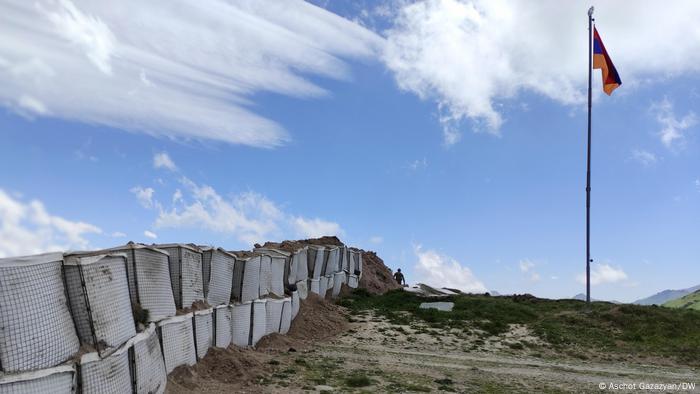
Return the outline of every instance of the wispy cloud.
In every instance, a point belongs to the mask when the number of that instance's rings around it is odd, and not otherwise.
[[[421,159],[417,159],[409,163],[407,167],[409,170],[414,171],[427,168],[428,164],[426,157]]]
[[[102,230],[97,226],[81,221],[72,221],[49,213],[42,202],[38,200],[33,200],[26,202],[7,194],[4,190],[0,189],[0,257],[14,256],[52,251],[59,251],[71,249],[85,249],[90,245],[85,235],[94,234],[101,234]]]
[[[383,237],[379,236],[372,236],[369,240],[370,243],[377,245],[383,243],[384,240]]]
[[[145,230],[143,234],[144,234],[144,236],[151,239],[155,239],[157,238],[157,234],[148,230]]]
[[[415,245],[414,250],[417,260],[414,267],[415,274],[419,281],[423,283],[439,287],[444,287],[455,288],[466,292],[479,293],[486,292],[486,288],[481,281],[476,278],[469,268],[460,264],[460,262],[449,256],[441,254],[434,250],[424,250],[421,245]]]
[[[170,157],[167,152],[156,153],[153,157],[153,164],[154,168],[159,169],[163,168],[172,171],[177,171],[177,167],[173,161]]]
[[[154,189],[150,187],[144,188],[140,186],[136,186],[132,188],[129,191],[135,195],[139,203],[145,208],[150,208],[154,207],[154,202],[153,198],[155,191]]]
[[[126,237],[126,234],[122,232],[116,231],[111,234],[111,237],[116,238],[121,238]]]
[[[534,271],[536,264],[528,259],[524,259],[519,261],[518,266],[521,272],[527,276],[530,281],[535,282],[540,281],[541,277],[539,273]]]
[[[631,153],[631,158],[646,167],[650,167],[657,163],[658,159],[657,159],[656,155],[651,152],[645,150],[639,149],[633,149]]]
[[[658,135],[662,143],[669,149],[678,149],[683,147],[685,143],[685,134],[687,130],[697,124],[697,118],[694,112],[689,112],[685,115],[680,117],[675,114],[673,103],[665,96],[661,101],[653,103],[650,109],[655,115],[657,121],[661,127]]]
[[[590,279],[591,285],[595,286],[600,284],[611,283],[617,283],[628,279],[627,275],[621,267],[614,267],[608,264],[597,264],[597,263],[592,266]],[[576,278],[579,283],[585,284],[585,274],[581,274]]]
[[[278,146],[290,138],[286,131],[275,122],[255,113],[253,95],[261,91],[302,98],[327,96],[327,91],[310,79],[315,76],[347,80],[349,73],[345,59],[373,59],[383,44],[381,37],[365,28],[318,7],[299,0],[277,2],[204,0],[200,1],[148,1],[126,0],[117,5],[106,2],[40,0],[29,2],[0,3],[0,85],[0,104],[26,116],[49,116],[181,139],[205,139],[264,147]]]

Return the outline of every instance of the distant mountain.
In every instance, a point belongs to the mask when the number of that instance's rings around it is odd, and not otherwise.
[[[572,299],[584,301],[586,301],[586,295],[582,293],[578,293],[580,294],[575,295]],[[616,304],[621,304],[621,302],[613,300],[607,301],[609,300],[600,300],[593,298],[591,298],[591,301],[594,302],[610,302]]]
[[[694,292],[677,299],[671,300],[663,304],[663,306],[668,307],[674,308],[689,309],[693,309],[700,310],[700,289]]]
[[[645,305],[662,305],[672,300],[677,299],[700,290],[700,285],[698,285],[693,287],[685,289],[675,290],[665,290],[655,294],[649,297],[638,300],[632,303],[634,304]]]

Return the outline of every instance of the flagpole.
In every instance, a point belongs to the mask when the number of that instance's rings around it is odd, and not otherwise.
[[[592,28],[594,7],[592,5],[588,11],[588,33],[589,37],[588,66],[588,124],[587,147],[587,173],[586,196],[586,302],[590,305],[590,264],[591,260],[590,255],[590,212],[591,190],[591,106],[592,98],[591,94],[592,76]]]

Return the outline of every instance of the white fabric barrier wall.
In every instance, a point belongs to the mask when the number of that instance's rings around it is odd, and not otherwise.
[[[332,294],[333,298],[335,298],[339,296],[343,283],[344,285],[346,274],[345,276],[345,272],[341,271],[342,272],[338,272],[334,273],[333,278],[333,283]]]
[[[210,248],[202,250],[204,266],[209,266],[209,275],[205,269],[204,276],[204,283],[208,284],[205,288],[206,299],[209,305],[215,306],[229,303],[231,298],[234,265],[236,260],[235,256],[227,252],[221,248]]]
[[[318,279],[323,273],[324,264],[325,260],[325,248],[322,246],[310,245],[307,254],[307,259],[309,267],[309,273],[312,279]]]
[[[271,260],[271,285],[270,292],[278,296],[283,297],[285,288],[284,283],[285,259],[273,257]]]
[[[280,331],[280,327],[284,300],[268,299],[266,306],[266,335],[269,334]]]
[[[270,294],[272,285],[271,257],[263,254],[260,258],[260,275],[259,290],[258,297],[264,297]]]
[[[339,262],[340,250],[338,247],[331,247],[326,249],[327,254],[324,271],[324,275],[331,275],[340,270]]]
[[[213,308],[194,312],[194,327],[196,351],[197,358],[201,359],[205,357],[213,342]]]
[[[70,365],[62,365],[62,366],[17,374],[5,375],[0,375],[0,394],[48,393],[63,394],[70,394],[75,393],[74,389],[76,386],[76,372],[74,366]]]
[[[294,253],[293,257],[297,259],[296,268],[297,268],[296,277],[296,282],[305,281],[307,280],[309,275],[308,264],[308,247],[304,247]],[[290,276],[290,282],[291,280],[291,274]]]
[[[93,345],[102,357],[110,354],[136,334],[129,293],[126,269],[126,254],[90,255],[83,253],[69,253],[64,256],[64,265],[67,290],[73,316],[81,343]]]
[[[172,372],[175,368],[181,365],[188,365],[192,366],[196,364],[196,358],[192,322],[192,312],[184,315],[168,318],[158,323],[166,371],[168,373]]]
[[[131,302],[138,304],[144,309],[149,311],[149,321],[153,322],[161,320],[167,317],[175,316],[176,310],[170,274],[169,257],[167,252],[153,247],[134,243],[130,243],[123,246],[103,250],[95,253],[124,253],[127,257],[127,273]]]
[[[136,382],[136,393],[160,394],[165,391],[167,376],[163,355],[156,330],[156,325],[152,323],[146,330],[138,334],[129,341],[133,347],[134,359],[134,378]]]
[[[195,301],[205,300],[202,275],[203,276],[202,254],[198,248],[183,244],[163,244],[154,246],[169,253],[169,259],[172,289],[177,308],[190,308]]]
[[[339,252],[339,270],[348,270],[349,265],[348,252],[348,248],[345,246],[341,246]]]
[[[255,346],[260,339],[266,334],[267,326],[267,300],[255,300],[253,303],[253,313],[251,329],[251,338],[250,345]]]
[[[231,338],[231,342],[235,345],[241,347],[246,347],[250,345],[251,323],[253,302],[249,301],[249,302],[238,304],[232,304]]]
[[[323,276],[319,279],[319,289],[318,293],[322,298],[325,297],[328,289],[328,282],[327,277]]]
[[[259,297],[260,287],[261,257],[259,255],[248,259],[239,261],[242,262],[242,275],[240,279],[240,283],[241,293],[239,301],[244,302],[253,301]]]
[[[222,305],[214,308],[215,317],[214,319],[215,327],[214,331],[215,337],[214,343],[216,347],[222,348],[226,348],[231,344],[232,328],[231,322],[232,318],[232,311],[230,305]]]
[[[291,303],[292,308],[291,309],[291,320],[295,319],[299,311],[300,307],[300,298],[298,290],[292,292]]]
[[[353,289],[358,287],[359,283],[359,281],[357,275],[351,274],[349,274],[348,277],[348,286]]]
[[[290,328],[292,319],[292,298],[288,297],[282,300],[283,304],[282,308],[280,326],[279,331],[282,335],[287,334]]]
[[[307,298],[308,292],[308,282],[307,280],[303,280],[296,283],[297,290],[299,297],[299,298],[303,300]]]
[[[129,350],[130,346],[123,346],[107,357],[103,358],[96,352],[89,353],[82,356],[80,360],[80,378],[82,386],[82,394],[101,393],[132,393],[132,382],[129,363]]]
[[[320,295],[320,286],[321,280],[319,279],[310,279],[308,280],[309,286],[309,291],[318,295]]]
[[[0,259],[0,324],[3,328],[0,332],[0,370],[7,372],[18,372],[53,367],[66,361],[77,353],[80,345],[65,295],[65,290],[62,273],[62,253],[50,253],[41,255]]]

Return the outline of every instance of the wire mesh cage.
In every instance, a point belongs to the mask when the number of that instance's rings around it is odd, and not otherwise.
[[[305,247],[298,250],[293,254],[293,258],[297,260],[296,266],[297,270],[295,279],[296,283],[307,280],[309,276],[308,263],[308,247]]]
[[[232,293],[231,300],[235,302],[246,302],[254,300],[259,297],[260,287],[260,273],[261,257],[258,255],[252,255],[246,256],[236,255],[236,259],[232,281]]]
[[[253,302],[253,312],[251,328],[251,336],[250,345],[255,346],[260,339],[266,334],[267,328],[267,300],[260,299]]]
[[[15,374],[5,375],[0,375],[0,394],[48,393],[65,394],[71,394],[75,393],[77,377],[75,366],[71,365],[63,365],[56,367]]]
[[[282,300],[282,308],[281,312],[280,321],[279,333],[285,335],[283,334],[287,334],[290,328],[292,319],[292,301],[291,297],[287,297]]]
[[[308,292],[308,280],[303,280],[296,283],[296,285],[297,291],[300,299],[304,300],[307,298]]]
[[[316,245],[310,245],[308,248],[307,254],[308,276],[312,279],[317,279],[323,275],[324,263],[326,254],[325,253],[325,247]]]
[[[266,305],[266,334],[276,333],[280,332],[281,319],[284,300],[268,299]]]
[[[332,296],[333,298],[337,298],[340,294],[340,293],[342,286],[345,282],[346,275],[344,271],[340,271],[342,272],[338,272],[334,273],[333,278]]]
[[[270,294],[272,285],[272,258],[267,255],[260,255],[260,275],[259,290],[258,297],[265,297]]]
[[[206,298],[209,305],[215,306],[223,304],[227,304],[230,302],[233,282],[234,266],[236,262],[236,257],[221,248],[214,248],[210,247],[202,249],[204,273],[203,280]]]
[[[130,301],[126,271],[126,256],[122,254],[109,254],[93,255],[89,253],[67,253],[64,258],[65,279],[72,313],[81,343],[93,346],[102,357],[115,350],[136,334],[132,309]]]
[[[213,308],[194,312],[193,323],[195,342],[197,359],[201,359],[205,357],[209,349],[213,343]]]
[[[133,383],[130,370],[130,365],[129,354],[130,346],[123,346],[107,357],[101,358],[97,352],[88,353],[82,356],[80,360],[80,370],[81,392],[84,394],[99,393],[128,393],[133,391]]]
[[[0,371],[9,372],[27,371],[52,367],[65,362],[78,352],[80,344],[71,315],[63,278],[62,253],[49,253],[40,255],[0,259],[0,345]]]
[[[253,301],[242,303],[232,305],[231,336],[231,342],[235,345],[241,347],[246,347],[250,345],[250,338],[251,334]]]
[[[163,244],[154,246],[169,253],[169,261],[172,289],[176,307],[181,308],[190,308],[194,302],[205,300],[203,282],[202,278],[203,274],[202,253],[197,247],[191,245],[181,244]]]
[[[282,250],[267,248],[256,248],[254,252],[261,254],[265,261],[268,257],[270,261],[270,280],[269,293],[282,297],[284,293],[285,286],[290,285],[287,281],[290,269],[289,265],[291,261],[291,254]],[[262,297],[265,294],[261,294]]]
[[[291,309],[291,316],[292,320],[295,319],[300,309],[300,302],[299,291],[298,290],[292,292],[291,301],[292,308]]]
[[[158,325],[161,346],[165,363],[165,369],[167,373],[171,372],[177,367],[181,365],[193,365],[197,362],[193,333],[192,312],[184,315],[173,317],[160,321]]]
[[[221,348],[226,348],[230,345],[232,332],[231,322],[232,318],[232,311],[230,305],[221,305],[214,308],[214,346]]]
[[[321,291],[320,286],[321,280],[319,279],[310,279],[308,280],[309,286],[309,291],[314,294],[321,295]]]
[[[163,393],[166,387],[167,375],[164,359],[155,324],[152,322],[146,330],[138,334],[130,340],[133,351],[133,369],[136,393]]]

